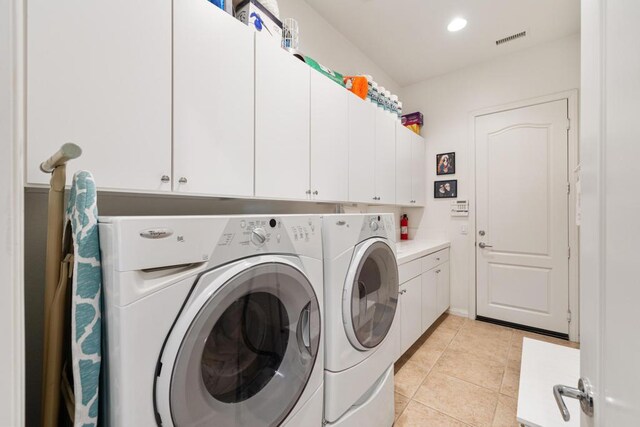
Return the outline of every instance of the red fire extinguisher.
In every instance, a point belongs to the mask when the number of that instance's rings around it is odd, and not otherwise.
[[[407,214],[402,215],[400,226],[401,224],[401,240],[408,240],[408,218]]]

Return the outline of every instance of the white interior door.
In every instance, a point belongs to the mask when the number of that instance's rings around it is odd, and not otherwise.
[[[567,99],[476,117],[475,131],[476,147],[477,247],[477,315],[556,332],[568,335],[568,322],[567,318],[569,285],[568,242],[568,106]]]
[[[640,368],[640,342],[637,338],[640,322],[637,311],[640,292],[638,269],[640,231],[633,214],[640,209],[638,196],[640,145],[640,128],[637,123],[640,103],[640,51],[628,42],[640,40],[640,3],[636,0],[582,0],[581,59],[581,117],[580,140],[582,193],[581,198],[580,303],[581,377],[591,382],[595,402],[593,416],[571,413],[572,418],[580,416],[583,427],[640,425]],[[564,385],[576,387],[576,383]]]

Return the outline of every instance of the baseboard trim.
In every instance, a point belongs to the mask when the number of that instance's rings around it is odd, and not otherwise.
[[[468,313],[469,314],[467,310],[454,308],[449,308],[447,311],[448,314],[456,315],[457,316],[468,317]]]
[[[538,334],[557,338],[569,341],[569,336],[566,334],[556,332],[518,324],[500,320],[494,319],[489,318],[481,316],[477,316],[476,320],[488,323],[496,324],[502,326],[508,327],[521,330]]]

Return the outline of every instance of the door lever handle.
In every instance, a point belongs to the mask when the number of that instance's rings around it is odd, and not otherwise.
[[[559,409],[565,422],[570,420],[570,413],[564,401],[563,396],[579,400],[582,410],[586,415],[591,416],[593,415],[593,398],[590,385],[588,381],[581,378],[578,383],[578,388],[561,385],[554,385],[553,390],[554,396]]]
[[[484,242],[480,242],[478,245],[481,249],[488,248],[492,248],[493,246],[485,244]]]

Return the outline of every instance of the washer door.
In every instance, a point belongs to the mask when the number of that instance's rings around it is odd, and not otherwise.
[[[397,306],[399,288],[398,269],[395,255],[393,251],[383,239],[371,239],[356,247],[351,267],[347,276],[343,298],[343,318],[347,335],[352,345],[360,350],[368,350],[376,347],[383,341],[392,326]]]
[[[192,320],[175,356],[170,379],[170,410],[173,423],[177,426],[213,425],[218,426],[275,426],[280,424],[294,407],[304,390],[314,366],[320,340],[320,320],[319,305],[314,291],[306,276],[290,264],[271,262],[253,266],[234,276],[209,297]],[[205,275],[199,280],[207,280]]]

